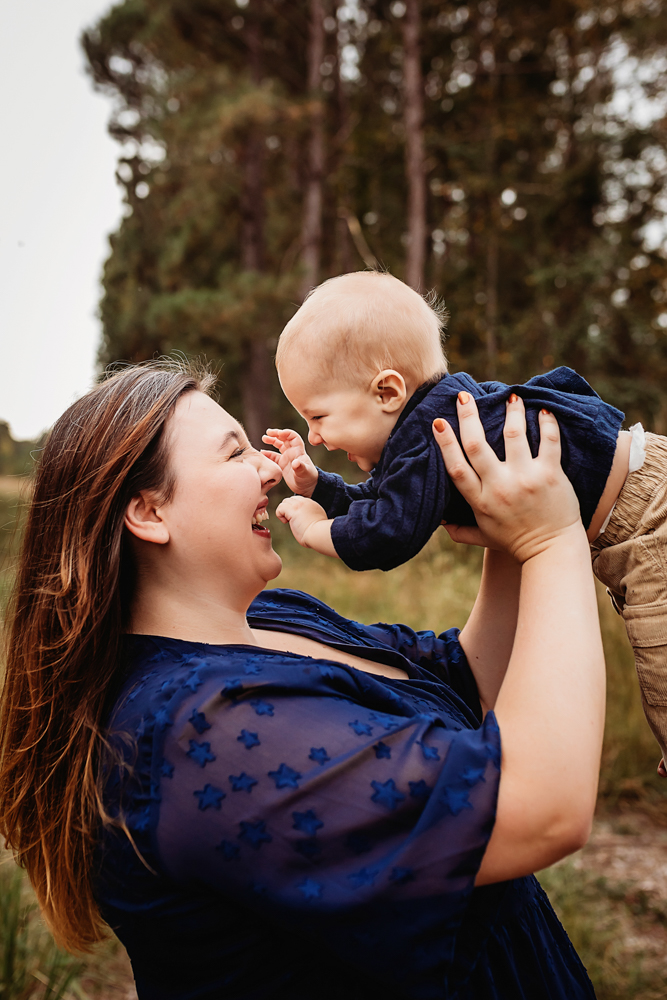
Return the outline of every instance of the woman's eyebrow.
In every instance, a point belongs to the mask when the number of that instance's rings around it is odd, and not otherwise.
[[[233,430],[226,433],[223,437],[220,446],[220,450],[225,450],[231,441],[234,440],[239,444],[241,441],[241,432],[237,430]]]

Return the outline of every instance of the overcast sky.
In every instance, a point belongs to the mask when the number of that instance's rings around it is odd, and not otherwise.
[[[117,146],[105,132],[111,100],[94,92],[85,71],[78,39],[83,28],[94,23],[111,5],[110,0],[22,0],[12,3],[0,0],[2,13],[0,40],[0,76],[3,155],[0,160],[0,420],[8,421],[16,438],[33,438],[50,425],[64,409],[92,383],[100,326],[96,313],[102,264],[108,253],[108,234],[118,226],[121,210],[121,192],[114,178]]]

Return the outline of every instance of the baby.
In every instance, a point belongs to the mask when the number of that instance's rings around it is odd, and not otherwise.
[[[462,391],[475,398],[488,443],[504,459],[503,430],[507,399],[515,392],[524,400],[528,436],[533,454],[537,454],[539,439],[538,413],[544,406],[556,416],[560,425],[563,467],[574,487],[591,544],[594,572],[608,588],[615,606],[624,619],[634,651],[645,714],[667,760],[667,438],[644,432],[640,424],[621,432],[622,413],[601,399],[584,379],[568,368],[560,368],[513,387],[496,381],[479,383],[465,373],[449,374],[442,348],[443,315],[420,295],[391,275],[377,272],[357,272],[328,280],[310,294],[281,334],[276,361],[281,385],[288,399],[308,424],[310,444],[343,450],[371,478],[358,485],[348,485],[339,476],[318,470],[307,455],[302,439],[294,430],[268,429],[263,441],[278,450],[264,452],[280,465],[287,483],[296,495],[280,503],[277,512],[301,545],[340,558],[353,570],[390,569],[415,556],[443,520],[450,524],[475,525],[473,511],[449,480],[432,427],[434,418],[444,417],[458,435],[457,398]]]

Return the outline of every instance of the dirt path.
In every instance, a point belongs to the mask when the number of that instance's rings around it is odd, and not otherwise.
[[[644,815],[625,813],[596,821],[589,844],[572,859],[572,867],[584,876],[600,878],[600,896],[606,898],[605,910],[615,914],[618,944],[628,957],[640,957],[645,969],[667,983],[667,826],[657,825]],[[649,997],[667,997],[667,985],[652,993]]]

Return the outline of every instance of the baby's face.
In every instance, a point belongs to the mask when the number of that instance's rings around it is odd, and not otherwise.
[[[284,378],[281,372],[281,383],[285,394],[295,408],[306,421],[309,429],[308,440],[313,445],[323,444],[328,451],[339,450],[346,451],[348,460],[356,463],[363,472],[370,472],[377,465],[384,446],[396,421],[398,414],[388,414],[382,410],[382,400],[374,393],[361,387],[339,386],[332,384],[318,386],[315,382],[292,375]]]

